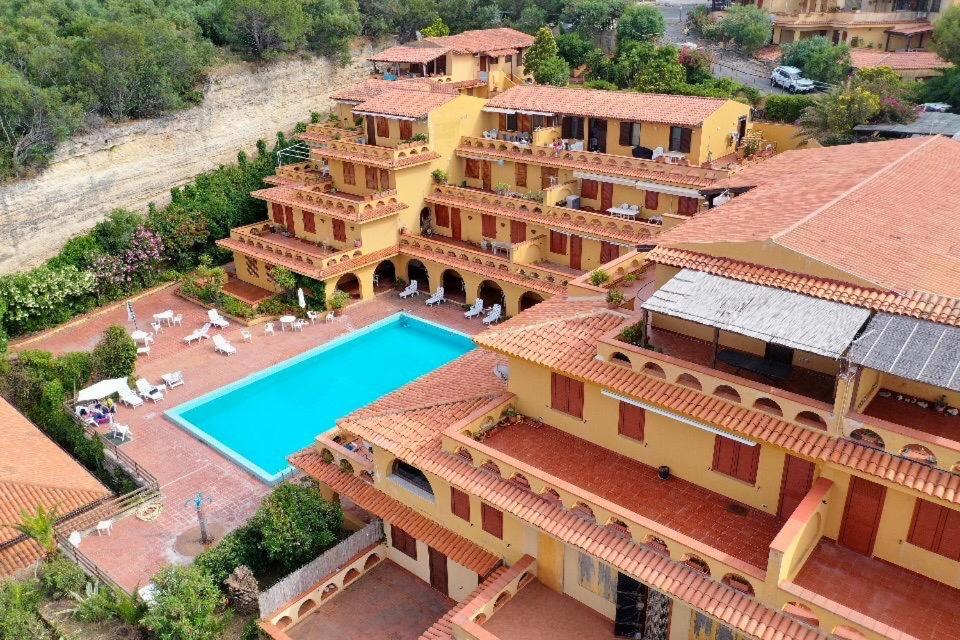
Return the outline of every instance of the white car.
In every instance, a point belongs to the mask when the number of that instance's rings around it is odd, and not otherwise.
[[[771,74],[770,81],[771,85],[779,86],[791,93],[807,93],[815,90],[815,86],[812,80],[803,77],[801,70],[795,67],[787,66],[778,66]]]

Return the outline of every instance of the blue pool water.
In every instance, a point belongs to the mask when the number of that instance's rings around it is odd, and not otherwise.
[[[312,443],[315,437],[333,428],[336,420],[425,374],[470,351],[474,345],[469,337],[404,314],[397,314],[368,327],[169,410],[166,416],[270,484],[279,481],[289,467],[286,457]],[[265,341],[246,348],[270,348]],[[229,366],[229,360],[223,359],[223,366]]]

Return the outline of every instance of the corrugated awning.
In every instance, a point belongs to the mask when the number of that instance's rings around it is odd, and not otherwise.
[[[948,326],[903,316],[881,313],[871,319],[862,335],[854,342],[848,356],[853,363],[911,380],[960,392],[960,328]]]
[[[644,309],[706,325],[768,342],[833,358],[840,358],[871,314],[869,310],[787,291],[725,278],[702,272],[683,269],[656,292],[642,305]]]

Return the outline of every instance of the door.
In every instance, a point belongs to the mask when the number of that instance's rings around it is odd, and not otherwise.
[[[782,519],[788,519],[808,492],[812,484],[815,466],[813,463],[787,454],[785,461],[780,496],[780,502],[777,516]]]
[[[582,237],[577,235],[570,235],[570,267],[576,269],[581,269],[582,247]]]
[[[588,134],[589,138],[588,143],[588,151],[606,153],[607,121],[603,119],[590,118]]]
[[[491,162],[487,161],[481,161],[481,167],[483,187],[484,190],[492,190],[492,167]]]
[[[512,220],[510,224],[510,240],[512,244],[520,243],[526,240],[527,233],[526,232],[526,222],[520,221]]]
[[[600,209],[602,213],[613,206],[613,183],[604,182],[601,186],[601,196]]]
[[[367,140],[368,145],[376,145],[376,133],[374,119],[372,116],[366,116]]]
[[[838,542],[842,546],[864,555],[871,556],[874,546],[878,526],[883,507],[886,488],[880,485],[852,475],[849,487]]]
[[[285,207],[285,224],[288,230],[291,234],[295,234],[295,224],[292,207]]]
[[[450,219],[451,235],[454,240],[462,240],[462,236],[461,229],[462,227],[460,211],[458,208],[450,208]]]
[[[615,608],[614,635],[618,637],[634,638],[642,637],[645,625],[645,613],[647,594],[647,587],[632,577],[622,573],[618,573],[617,588]]]
[[[431,547],[428,547],[429,557],[430,579],[430,583],[433,588],[447,596],[448,594],[447,557]]]
[[[737,131],[738,135],[737,146],[739,146],[742,144],[745,137],[747,124],[747,117],[740,117],[738,120],[738,126]]]
[[[346,234],[345,221],[338,219],[331,219],[334,240],[340,242],[346,242]]]

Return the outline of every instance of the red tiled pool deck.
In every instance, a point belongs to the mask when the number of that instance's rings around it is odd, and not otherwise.
[[[417,640],[423,632],[455,605],[454,601],[390,560],[385,560],[321,606],[299,623],[284,631],[294,640]]]
[[[960,630],[958,614],[960,607],[960,591],[895,565],[848,550],[829,540],[822,540],[794,580],[796,585],[878,621],[921,640],[960,640]]]
[[[782,523],[774,516],[745,506],[744,516],[733,513],[729,508],[733,500],[676,477],[663,481],[658,478],[657,470],[632,459],[544,424],[526,420],[493,431],[482,443],[505,454],[611,502],[690,537],[761,570],[766,570],[770,544],[779,532]]]
[[[535,580],[521,590],[509,601],[498,610],[482,626],[486,630],[501,640],[614,640],[613,623],[585,605],[571,597],[554,591]]]
[[[173,294],[172,288],[148,294],[134,303],[141,325],[148,324],[153,314],[168,309],[184,315],[183,326],[165,327],[152,346],[151,355],[139,357],[136,374],[156,383],[165,372],[183,371],[185,384],[167,392],[167,397],[157,405],[149,401],[135,409],[120,407],[116,421],[130,426],[134,438],[121,449],[159,479],[163,498],[163,513],[155,522],[143,522],[131,516],[117,522],[111,535],[85,537],[79,549],[126,589],[146,585],[155,572],[167,564],[189,561],[174,548],[179,537],[197,526],[195,510],[186,503],[201,491],[213,500],[207,508],[208,520],[215,527],[228,531],[242,524],[253,514],[269,487],[224,456],[173,424],[163,415],[164,411],[402,310],[472,335],[482,328],[480,321],[464,319],[458,306],[450,304],[427,308],[421,296],[403,302],[391,291],[370,301],[352,305],[334,323],[310,325],[301,332],[288,331],[265,337],[261,326],[252,327],[253,343],[243,343],[238,325],[231,326],[222,333],[237,347],[238,354],[229,358],[215,353],[209,339],[187,346],[181,339],[206,321],[206,310]],[[41,349],[60,353],[94,348],[105,328],[115,324],[131,329],[123,303],[18,345],[14,349]]]

